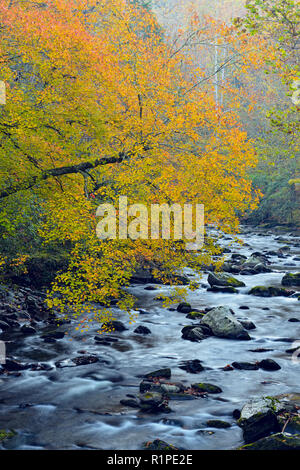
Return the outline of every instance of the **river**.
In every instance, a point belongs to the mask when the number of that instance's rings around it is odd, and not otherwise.
[[[193,324],[193,320],[186,319],[185,314],[168,310],[154,297],[172,292],[173,287],[156,285],[156,290],[145,290],[146,285],[131,285],[130,290],[138,299],[138,307],[150,313],[139,315],[134,326],[115,308],[115,316],[120,318],[129,329],[123,332],[110,334],[119,340],[108,345],[94,342],[97,324],[91,324],[89,332],[77,333],[73,323],[59,327],[70,333],[55,343],[44,343],[38,335],[23,337],[9,345],[9,354],[24,362],[40,361],[50,366],[49,370],[37,371],[25,370],[18,375],[0,376],[0,429],[14,429],[18,434],[1,445],[7,449],[140,449],[143,443],[158,438],[183,449],[234,449],[243,444],[242,432],[232,415],[233,409],[240,409],[251,398],[299,391],[300,361],[292,361],[286,350],[292,347],[293,341],[300,340],[300,323],[287,321],[292,317],[300,320],[300,303],[296,297],[281,297],[263,298],[247,294],[252,286],[279,286],[284,273],[300,271],[300,238],[292,234],[279,235],[266,230],[256,230],[250,227],[243,227],[241,236],[246,244],[242,246],[234,242],[230,247],[231,252],[248,256],[255,252],[275,251],[287,243],[290,249],[282,258],[269,256],[273,272],[254,275],[235,275],[247,285],[236,294],[207,292],[207,273],[202,276],[199,289],[189,294],[187,300],[193,307],[199,309],[224,305],[230,307],[238,318],[246,317],[256,324],[256,329],[250,331],[251,341],[228,340],[212,336],[198,343],[183,340],[180,333],[183,326]],[[222,393],[192,400],[170,400],[172,412],[167,414],[147,414],[120,404],[120,400],[138,393],[143,374],[165,367],[172,368],[172,381],[185,383],[206,382],[222,387]],[[235,361],[254,362],[271,357],[282,367],[279,371],[251,370],[223,371],[223,367]],[[87,365],[57,368],[55,362],[82,355],[84,351],[98,356],[99,362]],[[199,359],[205,369],[195,375],[179,368],[181,361]],[[211,419],[226,420],[232,427],[225,429],[210,429],[205,423]],[[143,336],[132,332],[139,325],[147,326],[151,331],[151,335]],[[261,348],[272,350],[261,353],[249,351]],[[232,243],[231,237],[224,237],[222,244]],[[186,274],[193,274],[186,268]],[[241,306],[250,307],[246,311]]]

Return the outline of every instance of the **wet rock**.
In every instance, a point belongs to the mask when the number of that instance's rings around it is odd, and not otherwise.
[[[242,362],[233,362],[232,365],[235,369],[244,370],[258,370],[259,368],[259,367],[256,363]]]
[[[148,373],[143,377],[147,378],[164,378],[168,379],[171,378],[171,369],[169,368],[165,368],[163,369],[155,370],[155,371]]]
[[[234,419],[238,420],[241,416],[241,411],[239,409],[235,409],[234,411],[233,409],[232,415]]]
[[[150,315],[150,312],[140,309],[139,312],[141,315]]]
[[[182,338],[193,342],[197,342],[202,340],[206,338],[212,334],[211,330],[205,325],[200,324],[198,325],[192,325],[184,327],[181,331],[182,333]]]
[[[137,327],[134,331],[134,333],[138,334],[145,335],[151,334],[151,330],[148,328],[144,326],[141,325]]]
[[[122,405],[134,408],[139,408],[140,406],[137,400],[135,399],[123,399],[121,400],[120,401],[120,402]]]
[[[271,359],[264,359],[258,363],[258,366],[262,369],[268,371],[275,371],[281,369],[280,365],[278,363]]]
[[[250,340],[250,336],[246,330],[242,325],[232,314],[228,307],[220,306],[222,307],[217,307],[209,311],[205,316],[202,321],[205,325],[209,326],[215,336],[224,338],[244,340]]]
[[[150,380],[144,380],[140,383],[139,388],[140,392],[143,393],[147,392],[148,391],[161,393],[162,391],[160,382],[154,382]]]
[[[30,366],[30,370],[35,371],[48,371],[54,369],[49,364],[43,363],[38,363],[36,364],[31,364]]]
[[[140,409],[145,412],[155,413],[158,412],[169,412],[170,410],[167,405],[168,405],[166,398],[163,394],[156,392],[147,392],[143,394],[140,394],[139,398],[140,400]]]
[[[180,303],[177,308],[177,311],[181,313],[185,313],[187,314],[191,312],[192,310],[191,305],[187,303],[183,302],[184,303]]]
[[[29,325],[23,325],[21,328],[21,332],[26,335],[31,335],[36,333],[36,329]]]
[[[53,332],[48,332],[42,335],[42,338],[45,339],[53,339],[57,340],[62,339],[64,338],[65,334],[64,332],[56,331],[51,331]]]
[[[175,394],[184,392],[185,388],[182,383],[165,383],[162,378],[160,381],[143,380],[140,384],[139,388],[141,393],[144,393],[148,391],[153,392],[158,392],[160,393],[169,395],[170,394]]]
[[[295,322],[293,323],[300,322],[300,320],[296,318],[291,318],[287,321],[291,322]]]
[[[0,321],[0,328],[2,331],[6,331],[10,329],[11,327],[8,323],[4,321]]]
[[[235,294],[233,293],[238,293],[238,290],[235,288],[231,286],[224,287],[218,286],[213,286],[209,288],[207,288],[208,293],[209,292],[224,293]]]
[[[124,324],[120,321],[116,320],[111,320],[113,321],[109,321],[102,324],[101,328],[107,331],[115,331],[122,332],[126,330],[128,330],[127,329]]]
[[[262,438],[267,436],[273,432],[278,432],[280,429],[276,414],[264,400],[259,401],[257,400],[252,402],[253,406],[251,408],[251,404],[245,405],[241,412],[241,416],[238,421],[238,425],[242,428],[244,440],[246,444],[257,441]]]
[[[293,291],[288,291],[285,289],[277,287],[269,286],[271,287],[261,286],[254,286],[247,294],[262,297],[272,297],[281,296],[288,297],[293,294]]]
[[[214,394],[222,393],[222,389],[219,387],[215,385],[208,383],[196,383],[191,385],[191,387],[197,391],[209,393]]]
[[[29,367],[28,364],[23,364],[15,360],[11,359],[6,359],[5,365],[4,363],[3,365],[5,370],[10,371],[18,371],[27,369]]]
[[[244,267],[242,268],[254,268],[254,270],[257,265],[261,264],[265,265],[268,261],[268,260],[267,256],[262,253],[258,252],[255,252],[251,254],[251,255],[247,260],[243,262],[242,266]]]
[[[281,284],[284,286],[295,286],[300,287],[300,272],[296,273],[286,273],[281,282]]]
[[[260,439],[253,443],[240,447],[239,450],[276,450],[274,451],[283,450],[300,450],[300,434],[296,434],[292,435],[287,433],[277,433],[270,436]]]
[[[99,362],[99,359],[95,356],[92,355],[88,356],[79,356],[71,359],[67,359],[56,362],[55,365],[58,368],[76,367],[79,366],[86,365],[94,363]]]
[[[202,311],[193,311],[191,312],[187,315],[186,316],[187,319],[197,320],[202,319],[206,312]]]
[[[201,363],[198,359],[194,359],[196,360],[191,360],[185,361],[178,367],[183,370],[184,370],[189,373],[196,374],[204,370],[204,368]]]
[[[257,348],[255,349],[251,349],[249,350],[250,352],[261,353],[273,351],[273,349]]]
[[[238,308],[244,310],[248,310],[251,309],[247,306],[243,305]]]
[[[16,432],[13,430],[8,430],[0,429],[0,443],[12,438],[15,436],[16,436]]]
[[[226,273],[209,273],[208,277],[208,281],[211,286],[218,286],[225,287],[229,286],[234,287],[243,287],[246,285],[241,281],[240,281]]]
[[[256,329],[256,327],[254,323],[250,320],[246,319],[238,319],[239,321],[246,330],[251,330]]]
[[[157,287],[151,286],[147,286],[143,289],[145,290],[152,291],[157,290]]]
[[[143,445],[143,448],[146,450],[157,451],[177,451],[180,450],[171,444],[168,444],[167,442],[157,439],[152,442],[148,442]]]
[[[223,429],[232,427],[231,426],[231,424],[225,421],[219,420],[208,420],[206,423],[207,426],[210,427]]]
[[[77,366],[86,365],[94,363],[99,362],[99,359],[95,356],[91,355],[89,356],[79,356],[75,358],[71,359],[73,363]]]

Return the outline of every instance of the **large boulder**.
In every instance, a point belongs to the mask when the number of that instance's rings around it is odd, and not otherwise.
[[[295,408],[293,403],[285,399],[286,397],[282,395],[282,398],[274,396],[276,397],[266,397],[254,399],[250,401],[242,408],[240,417],[237,424],[243,429],[243,436],[246,444],[254,442],[262,438],[269,436],[271,433],[280,431],[281,427],[279,422],[278,415],[286,410],[290,411]]]
[[[295,286],[299,287],[300,285],[300,272],[296,273],[286,273],[281,282],[281,284],[284,286]]]
[[[208,278],[208,282],[211,286],[232,287],[244,287],[245,285],[243,282],[238,280],[229,274],[227,273],[221,272],[223,273],[209,273]]]
[[[249,340],[251,339],[246,329],[242,325],[234,316],[231,312],[229,308],[224,306],[220,306],[212,309],[203,317],[202,323],[209,326],[215,336],[225,338],[232,339]]]

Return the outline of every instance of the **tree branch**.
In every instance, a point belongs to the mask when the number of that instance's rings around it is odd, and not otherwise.
[[[48,179],[66,175],[80,173],[101,166],[116,163],[120,163],[135,154],[131,150],[129,152],[120,152],[118,156],[112,157],[105,157],[89,162],[83,162],[79,164],[44,170],[40,174],[32,176],[15,186],[7,188],[1,191],[0,192],[0,200],[20,191],[27,190]]]

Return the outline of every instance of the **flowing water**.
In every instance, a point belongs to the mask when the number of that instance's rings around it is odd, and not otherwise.
[[[201,287],[187,297],[192,306],[199,309],[223,305],[231,307],[238,318],[248,318],[255,323],[256,329],[250,331],[251,341],[239,341],[211,337],[198,343],[181,339],[181,327],[195,323],[177,311],[171,312],[155,299],[157,295],[170,293],[173,287],[157,286],[155,291],[145,290],[146,285],[132,285],[129,290],[139,299],[139,307],[150,313],[139,316],[135,324],[131,326],[125,317],[119,317],[130,329],[121,333],[113,332],[112,337],[120,339],[109,346],[95,343],[94,338],[98,326],[92,324],[89,332],[77,334],[73,324],[60,327],[71,334],[53,344],[43,342],[38,335],[23,338],[8,345],[9,353],[22,362],[43,362],[53,367],[48,371],[22,371],[20,376],[0,376],[0,429],[14,429],[18,434],[3,445],[10,449],[139,449],[144,442],[158,438],[184,449],[233,449],[243,444],[242,433],[232,416],[233,409],[241,408],[250,398],[300,391],[299,382],[300,361],[291,361],[291,355],[285,352],[296,340],[300,340],[300,324],[287,321],[292,317],[300,319],[300,303],[296,297],[290,298],[281,297],[263,298],[246,294],[253,285],[280,285],[284,272],[299,272],[299,261],[295,260],[300,254],[299,238],[292,235],[283,235],[284,241],[276,240],[277,236],[269,232],[259,233],[245,227],[242,236],[247,245],[231,244],[231,252],[248,255],[256,251],[277,250],[288,242],[291,249],[284,257],[270,256],[272,273],[236,276],[247,285],[236,294],[227,294],[207,292],[207,273],[200,281]],[[221,394],[190,400],[170,401],[171,414],[147,414],[120,404],[120,400],[138,393],[143,374],[169,366],[172,371],[172,382],[180,381],[187,385],[198,382],[208,382],[219,386],[224,390]],[[221,368],[235,361],[255,362],[270,357],[281,365],[279,371],[249,370],[225,371]],[[93,364],[73,367],[55,368],[55,362],[81,355],[83,351],[97,355],[101,361]],[[197,374],[191,374],[179,368],[182,360],[200,359],[205,370]],[[209,429],[205,422],[210,419],[222,419],[232,424],[228,429]],[[146,336],[137,335],[132,331],[139,325],[147,326],[153,334]],[[272,351],[261,353],[249,351],[258,348],[272,349]],[[242,310],[239,306],[248,306],[250,310]],[[223,243],[233,242],[227,236]],[[187,269],[186,274],[194,274]],[[115,316],[120,315],[115,308]]]

